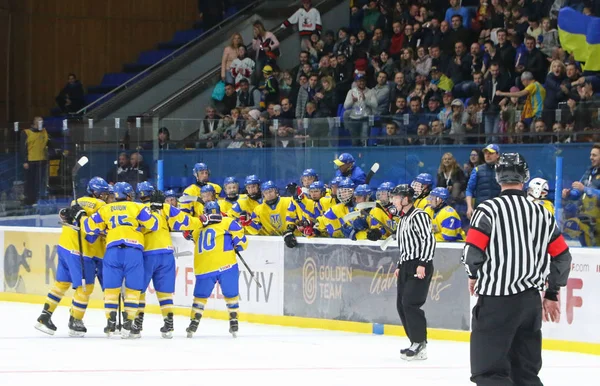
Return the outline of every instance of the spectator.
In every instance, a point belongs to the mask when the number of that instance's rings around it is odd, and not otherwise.
[[[161,127],[158,131],[158,148],[161,150],[171,150],[176,148],[177,147],[175,143],[170,141],[170,133],[167,127]]]
[[[254,73],[255,63],[251,58],[247,57],[246,47],[242,45],[237,48],[237,56],[232,62],[230,66],[230,75],[228,83],[234,83],[236,90],[239,90],[241,80],[246,79],[244,80],[250,81],[253,73]]]
[[[385,124],[385,136],[377,141],[377,144],[381,146],[401,146],[405,145],[405,140],[399,135],[399,131],[396,122],[392,121]]]
[[[200,124],[199,133],[198,139],[200,140],[200,148],[214,148],[220,136],[217,130],[218,124],[219,119],[215,108],[211,106],[206,108],[206,115],[204,119]]]
[[[416,73],[424,76],[428,76],[431,70],[432,66],[432,59],[428,54],[424,46],[417,47],[417,58],[415,68],[416,66]]]
[[[347,56],[350,56],[349,47],[349,38],[350,34],[347,28],[342,27],[338,31],[338,38],[333,47],[332,53],[335,55],[342,53]]]
[[[239,83],[239,89],[237,92],[237,98],[236,107],[247,107],[251,109],[259,109],[262,95],[260,90],[250,84],[248,80],[244,78],[242,78]]]
[[[143,156],[138,152],[133,152],[130,157],[130,167],[128,173],[128,181],[132,186],[135,191],[138,182],[149,181],[151,178],[149,166],[145,164],[143,160]]]
[[[547,132],[546,126],[544,122],[541,118],[537,118],[534,122],[532,126],[532,132],[535,134],[530,137],[529,142],[532,143],[537,143],[541,144],[546,143],[551,143],[552,137],[548,131]]]
[[[494,62],[490,66],[489,71],[489,75],[484,82],[482,96],[484,99],[485,104],[484,117],[484,128],[487,143],[497,143],[498,139],[497,135],[500,131],[500,103],[503,98],[500,96],[496,95],[496,91],[510,91],[510,78],[506,72],[501,71],[499,63]]]
[[[287,28],[294,24],[298,24],[298,30],[301,40],[307,39],[314,33],[320,34],[322,27],[320,12],[316,8],[312,7],[312,0],[302,0],[302,7],[300,8],[281,25],[282,28]]]
[[[499,147],[494,144],[490,144],[483,149],[485,160],[485,164],[479,165],[471,172],[466,189],[467,217],[470,219],[473,213],[474,208],[480,203],[488,199],[496,197],[500,194],[500,187],[497,182],[495,176],[495,169],[499,156]]]
[[[377,107],[376,111],[375,111],[377,115],[384,115],[388,114],[390,101],[389,99],[390,91],[387,80],[387,75],[384,71],[380,71],[377,75],[377,83],[372,90],[374,94],[377,101]]]
[[[507,70],[509,74],[514,73],[516,53],[516,49],[512,45],[507,39],[507,31],[503,29],[499,29],[497,32],[497,39],[498,43],[496,48],[499,52],[501,64],[503,68]]]
[[[556,51],[560,49],[560,45],[557,30],[551,27],[550,19],[546,17],[542,19],[542,32],[538,38],[538,47],[541,52],[549,58],[554,58]]]
[[[526,57],[523,65],[516,65],[516,71],[519,75],[525,71],[531,72],[537,82],[544,83],[548,67],[548,62],[540,50],[536,48],[536,39],[530,36],[525,37]]]
[[[123,152],[119,154],[119,155],[117,164],[115,168],[110,171],[107,177],[107,183],[114,184],[118,182],[129,182],[129,171],[130,167],[129,156],[127,153]]]
[[[368,4],[363,7],[363,15],[362,28],[372,34],[375,29],[383,24],[383,19],[379,9],[377,0],[369,0]]]
[[[309,101],[313,101],[314,97],[317,92],[318,81],[318,77],[315,73],[309,77],[307,84],[300,88],[298,94],[296,105],[296,118],[301,119],[305,117],[306,109],[306,105]]]
[[[263,104],[267,105],[270,103],[279,103],[279,87],[277,79],[273,75],[273,68],[269,65],[265,65],[262,70],[264,79],[264,83],[259,87],[262,91],[263,95],[263,102],[261,102],[261,107]]]
[[[440,22],[438,18],[434,16],[430,21],[423,24],[424,29],[423,36],[423,40],[422,45],[426,47],[430,47],[437,46],[438,48],[442,41],[442,33],[440,29]]]
[[[255,65],[256,73],[262,72],[264,66],[268,64],[274,64],[279,56],[280,52],[279,47],[280,43],[274,34],[266,30],[263,24],[259,19],[253,23],[253,36],[252,47],[254,51],[258,53]],[[256,79],[257,84],[261,79]]]
[[[84,90],[81,82],[77,79],[75,74],[71,73],[68,76],[68,81],[64,87],[56,98],[57,104],[63,114],[73,114],[85,107],[84,96]]]
[[[299,55],[299,64],[296,66],[292,68],[291,73],[295,82],[298,82],[300,74],[303,72],[302,69],[305,64],[310,64],[310,55],[308,51],[301,51]]]
[[[436,187],[442,187],[448,189],[448,190],[452,197],[454,202],[464,199],[464,195],[466,188],[466,179],[465,174],[454,157],[452,153],[446,152],[448,153],[443,154],[438,170],[436,181],[437,181]]]
[[[451,144],[451,140],[444,135],[444,125],[440,120],[436,118],[431,123],[431,132],[432,138],[429,145],[437,145],[439,146]]]
[[[467,179],[471,174],[474,169],[478,166],[484,163],[483,159],[484,159],[482,151],[478,149],[472,149],[470,153],[469,160],[468,162],[463,165],[465,180],[466,181]]]
[[[402,24],[397,21],[393,23],[393,34],[391,37],[389,51],[390,56],[395,60],[399,60],[402,49],[404,45],[404,40],[405,36],[402,30]]]
[[[384,38],[383,32],[382,28],[376,28],[373,33],[373,36],[370,41],[368,51],[370,57],[376,57],[380,55],[382,51],[386,51],[389,46],[388,40]]]
[[[236,32],[232,36],[230,40],[230,44],[224,48],[222,56],[221,67],[221,80],[227,83],[232,84],[236,84],[236,74],[232,74],[231,68],[233,61],[239,57],[239,47],[244,46],[243,41],[241,34]]]
[[[335,89],[335,82],[331,76],[326,76],[321,79],[321,88],[315,95],[313,99],[317,104],[317,110],[318,108],[317,116],[320,118],[331,117],[337,115],[337,110],[338,102],[337,95]]]
[[[377,99],[373,91],[366,87],[366,80],[364,75],[358,74],[355,79],[356,83],[356,87],[351,89],[346,96],[344,104],[344,109],[348,111],[347,118],[344,116],[344,121],[347,125],[353,138],[353,146],[358,146],[365,145],[369,134],[368,117],[374,113],[378,107]]]
[[[448,66],[448,74],[452,80],[455,86],[455,91],[456,89],[460,90],[462,87],[460,83],[468,81],[471,79],[471,71],[472,57],[466,51],[465,46],[463,42],[460,41],[455,44],[455,54]]]
[[[226,83],[225,88],[225,94],[221,101],[212,100],[215,104],[218,114],[221,117],[229,113],[231,109],[235,108],[238,102],[238,96],[236,93],[234,85],[230,83]]]
[[[451,117],[450,115],[451,123],[450,130],[449,134],[454,137],[454,144],[465,144],[465,137],[464,137],[467,132],[467,128],[466,126],[468,122],[469,116],[465,110],[463,102],[459,99],[454,99],[451,104],[452,112]]]
[[[469,12],[467,8],[461,6],[461,0],[450,0],[450,8],[448,8],[445,14],[445,21],[452,24],[452,18],[456,15],[460,16],[461,20],[460,19],[462,26],[466,29],[470,29],[470,19]]]
[[[448,33],[448,38],[450,47],[455,47],[457,42],[461,42],[465,45],[469,45],[472,41],[471,35],[471,31],[467,29],[463,26],[463,18],[459,15],[454,15],[451,19],[451,28]]]
[[[563,91],[561,86],[566,77],[566,69],[564,64],[561,61],[555,60],[550,64],[551,72],[547,75],[544,87],[546,90],[546,97],[544,100],[542,117],[547,125],[550,126],[554,120],[555,111],[558,107],[559,103],[566,101],[567,96]]]
[[[20,147],[20,153],[23,157],[23,165],[25,181],[24,191],[25,195],[23,205],[37,205],[38,198],[45,196],[47,181],[47,172],[48,164],[47,149],[49,142],[49,136],[44,126],[43,117],[34,117],[31,127],[21,132]]]
[[[521,76],[521,81],[525,87],[524,90],[517,92],[508,92],[496,91],[496,96],[513,97],[519,98],[527,96],[524,108],[522,114],[522,118],[526,125],[530,125],[533,119],[541,117],[543,105],[546,93],[544,87],[538,82],[534,78],[533,74],[526,71]]]

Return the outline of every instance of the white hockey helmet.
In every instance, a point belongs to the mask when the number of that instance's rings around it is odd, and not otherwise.
[[[529,183],[527,192],[531,196],[536,199],[541,199],[545,198],[548,194],[549,190],[549,186],[547,180],[540,178],[533,178]]]

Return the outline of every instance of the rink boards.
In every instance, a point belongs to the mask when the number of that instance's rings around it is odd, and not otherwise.
[[[300,239],[298,248],[290,249],[285,247],[282,238],[250,236],[248,249],[242,254],[261,283],[260,289],[240,263],[240,298],[243,320],[260,323],[394,335],[404,335],[396,310],[396,281],[393,275],[398,249],[390,248],[384,253],[376,242],[327,239]],[[598,249],[572,248],[573,263],[568,284],[561,292],[561,321],[557,324],[544,324],[545,348],[558,350],[600,354],[600,331],[597,327],[600,317],[600,254]],[[0,300],[41,303],[54,280],[58,258],[56,252],[60,228],[0,227]],[[466,274],[460,260],[463,245],[438,243],[434,261],[435,268],[428,298],[424,308],[427,314],[430,339],[461,340],[469,340],[470,310],[476,299],[468,295]],[[174,232],[172,236],[177,265],[176,288],[174,300],[178,314],[187,315],[192,302],[195,279],[193,272],[193,244]],[[225,303],[217,286],[207,305],[206,317],[226,318]],[[151,283],[147,296],[148,312],[159,312]],[[98,285],[92,296],[90,307],[102,308],[102,295]],[[70,299],[63,299],[63,304],[69,304]]]

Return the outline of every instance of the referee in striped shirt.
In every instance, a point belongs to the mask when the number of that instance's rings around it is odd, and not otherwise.
[[[424,312],[421,308],[426,300],[433,271],[433,258],[436,242],[432,230],[431,220],[428,214],[422,210],[414,206],[415,192],[413,188],[408,185],[398,185],[391,192],[393,204],[400,214],[400,218],[396,238],[399,244],[400,256],[395,274],[398,279],[397,284],[397,309],[407,336],[412,344],[409,348],[401,350],[401,358],[407,360],[422,360],[427,359],[426,347],[427,337],[427,322]]]
[[[542,336],[541,332],[542,320],[558,322],[560,317],[558,298],[560,288],[566,285],[570,269],[571,255],[552,215],[542,206],[527,199],[522,187],[529,179],[529,171],[525,159],[518,153],[508,153],[501,156],[496,167],[496,178],[501,187],[501,196],[480,203],[473,215],[464,250],[463,259],[469,278],[469,292],[479,297],[472,313],[472,328],[470,344],[471,381],[479,385],[542,385],[538,375],[542,365]],[[540,291],[546,291],[542,302]]]

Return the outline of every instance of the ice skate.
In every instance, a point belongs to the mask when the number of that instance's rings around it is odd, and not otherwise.
[[[145,312],[141,312],[136,316],[135,321],[135,323],[138,328],[139,328],[140,332],[143,330],[143,325]]]
[[[173,326],[173,314],[171,313],[170,312],[164,320],[164,324],[163,327],[161,327],[160,331],[162,335],[163,338],[167,339],[171,339],[173,336],[174,327]],[[140,330],[141,332],[141,327]]]
[[[53,323],[51,319],[52,314],[46,309],[46,305],[44,310],[38,318],[35,326],[34,327],[38,330],[49,335],[54,335],[57,329]]]
[[[69,329],[69,336],[76,337],[83,337],[87,331],[87,330],[82,320],[78,319],[76,319],[72,316],[70,316],[68,327]]]
[[[114,311],[110,312],[110,315],[107,321],[107,325],[104,329],[104,333],[109,337],[111,337],[114,333],[115,335],[116,327],[116,311]]]
[[[124,323],[123,322],[123,327],[121,331],[121,338],[124,339],[137,339],[141,337],[139,327],[135,324],[134,320],[126,319]]]
[[[192,338],[195,332],[196,332],[200,322],[201,317],[202,317],[200,313],[196,313],[195,315],[195,319],[192,319],[187,329],[186,327],[187,336],[188,338]]]
[[[413,343],[409,349],[407,351],[404,357],[402,358],[408,361],[417,360],[426,360],[427,358],[426,344],[427,343],[424,342],[420,343]]]
[[[401,358],[404,359],[405,359],[406,354],[410,349],[410,347],[403,349],[400,350]]]
[[[229,331],[235,339],[237,337],[237,333],[239,328],[239,325],[237,317],[237,312],[231,312],[230,314],[230,318],[229,322],[230,326]]]

